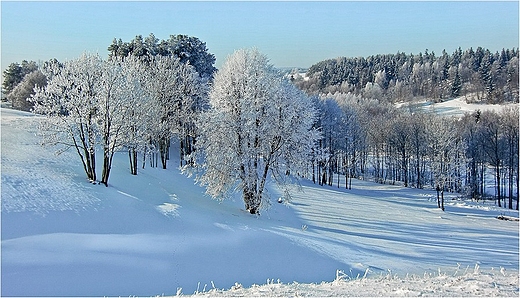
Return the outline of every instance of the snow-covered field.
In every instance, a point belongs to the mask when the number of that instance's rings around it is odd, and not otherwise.
[[[115,158],[109,188],[88,183],[78,158],[72,150],[56,157],[53,148],[41,147],[36,132],[37,116],[7,109],[1,109],[1,230],[1,296],[142,296],[188,294],[219,296],[457,296],[478,295],[519,296],[519,222],[495,219],[499,214],[518,218],[518,212],[499,208],[492,203],[478,203],[457,200],[449,195],[445,213],[437,209],[434,192],[373,183],[365,181],[354,181],[352,190],[316,186],[307,181],[302,182],[301,191],[294,190],[292,201],[280,204],[275,201],[281,195],[275,186],[269,186],[273,206],[259,217],[245,213],[240,197],[220,203],[204,195],[204,191],[176,169],[178,161],[173,153],[168,170],[147,167],[136,176],[129,175],[127,152],[121,152]]]
[[[466,97],[463,96],[455,98],[446,100],[437,104],[427,100],[423,100],[396,104],[397,107],[404,107],[414,109],[419,109],[428,112],[432,112],[440,115],[453,116],[461,116],[465,113],[472,113],[478,110],[483,111],[490,111],[499,112],[506,107],[518,106],[518,103],[498,104],[491,104],[469,103],[466,102]],[[469,95],[469,99],[475,97],[475,95]]]

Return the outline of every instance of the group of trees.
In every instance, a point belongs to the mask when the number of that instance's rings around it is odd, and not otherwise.
[[[31,100],[34,104],[33,112],[47,116],[40,130],[46,144],[61,145],[63,150],[74,148],[80,157],[88,179],[96,182],[96,149],[99,145],[103,150],[102,176],[100,182],[108,186],[108,180],[112,164],[112,159],[116,151],[126,148],[129,154],[131,174],[137,174],[137,152],[150,156],[152,166],[158,164],[152,158],[160,154],[163,168],[166,168],[166,162],[170,140],[174,136],[185,137],[186,129],[194,120],[197,109],[196,105],[198,98],[204,98],[207,92],[194,68],[187,64],[181,63],[178,58],[157,56],[144,59],[138,57],[114,58],[106,60],[95,54],[85,54],[76,59],[62,63],[56,61],[43,65],[42,72],[48,77],[48,85],[38,90]]]
[[[196,37],[184,35],[170,35],[169,39],[165,40],[160,40],[152,33],[144,39],[140,34],[129,42],[125,42],[120,39],[114,38],[113,42],[108,48],[109,54],[109,58],[116,57],[120,57],[135,56],[139,57],[150,56],[174,56],[179,58],[181,63],[188,63],[195,68],[196,72],[203,78],[211,79],[216,69],[214,65],[216,59],[214,55],[208,51],[205,43]]]
[[[62,151],[73,147],[79,155],[88,179],[96,182],[96,148],[100,146],[103,150],[102,174],[100,182],[108,186],[108,180],[115,152],[123,149],[128,150],[131,174],[137,175],[138,153],[142,153],[144,167],[146,157],[149,157],[151,166],[156,166],[159,156],[163,167],[166,168],[171,141],[174,136],[180,139],[182,158],[189,154],[195,137],[195,124],[197,117],[207,105],[208,83],[212,73],[198,73],[190,63],[173,54],[161,55],[153,55],[149,52],[142,55],[135,55],[130,51],[122,55],[112,55],[106,60],[95,54],[84,54],[79,58],[62,63],[56,60],[52,60],[43,64],[40,70],[47,79],[47,85],[35,89],[36,93],[30,99],[34,112],[47,116],[40,130],[45,144],[60,145]],[[204,44],[200,42],[196,44],[204,48],[193,48],[194,51],[207,51]],[[187,38],[196,42],[197,38]]]
[[[54,59],[45,63],[39,69],[48,81],[45,86],[35,88],[35,94],[30,97],[34,112],[46,116],[41,123],[40,131],[44,144],[59,146],[60,150],[72,149],[77,152],[87,177],[92,182],[99,182],[107,186],[114,154],[118,151],[128,150],[131,174],[137,174],[138,155],[143,154],[142,166],[148,156],[152,164],[159,156],[165,169],[173,136],[180,140],[181,163],[186,173],[196,173],[198,182],[207,187],[207,193],[216,198],[222,198],[239,188],[242,193],[245,207],[251,214],[258,214],[268,201],[265,190],[268,179],[272,177],[283,186],[293,174],[303,174],[319,134],[313,127],[315,120],[315,109],[308,96],[292,84],[270,64],[266,56],[254,49],[237,51],[231,55],[213,80],[212,65],[204,67],[202,62],[193,60],[193,64],[200,66],[199,73],[189,59],[184,60],[177,54],[192,58],[198,55],[205,61],[215,62],[208,55],[165,50],[151,51],[150,43],[139,51],[140,36],[129,43],[116,42],[108,48],[112,53],[106,60],[95,54],[85,54],[78,58],[62,63]],[[172,36],[169,41],[159,43],[170,45],[175,41],[184,41],[175,50],[184,47],[195,39],[182,36]],[[97,173],[97,149],[102,149],[102,174],[99,180]],[[154,40],[152,35],[145,40]]]
[[[318,125],[322,133],[318,152],[326,152],[326,155],[317,154],[312,161],[313,180],[321,184],[334,185],[334,173],[338,174],[338,188],[340,175],[345,177],[347,188],[350,177],[360,177],[364,179],[372,179],[380,183],[401,183],[405,186],[418,188],[429,187],[436,189],[440,194],[439,207],[443,208],[443,191],[463,193],[471,198],[479,199],[485,195],[486,177],[489,173],[495,180],[495,194],[498,204],[518,209],[519,171],[518,159],[519,141],[518,107],[505,107],[501,112],[479,111],[459,118],[442,116],[417,110],[399,109],[388,103],[349,94],[337,94],[329,97],[315,97],[320,113]],[[512,203],[516,200],[516,206]]]
[[[479,47],[475,50],[471,49],[463,51],[459,48],[450,55],[444,50],[440,56],[436,56],[434,52],[426,51],[417,55],[402,53],[353,58],[342,57],[318,62],[309,68],[305,78],[297,74],[292,75],[294,82],[301,88],[309,93],[321,94],[350,93],[368,98],[376,96],[391,102],[407,101],[417,97],[429,98],[436,101],[466,95],[473,95],[468,100],[479,101],[487,103],[518,102],[519,98],[519,49],[504,49],[500,52],[493,53],[486,49]]]
[[[25,60],[21,64],[17,63],[11,63],[6,70],[3,71],[4,80],[2,86],[2,88],[7,100],[11,102],[13,108],[25,111],[30,111],[33,105],[27,99],[31,97],[34,93],[34,86],[41,87],[46,86],[46,77],[38,68],[36,62],[32,61],[29,62]]]
[[[182,124],[178,123],[181,127],[178,134],[180,143],[181,160],[192,152],[196,137],[195,117],[202,111],[207,109],[207,92],[212,81],[213,75],[216,70],[214,64],[216,60],[214,55],[207,48],[205,42],[201,41],[199,38],[185,35],[170,35],[169,39],[165,40],[160,40],[151,32],[148,37],[143,38],[140,34],[127,43],[116,37],[108,48],[109,54],[109,59],[117,57],[122,58],[132,56],[147,60],[151,57],[174,57],[178,58],[180,63],[190,65],[199,74],[199,79],[198,86],[204,86],[205,90],[203,93],[198,92],[192,97],[193,102],[189,105],[179,105],[176,111],[177,117],[187,118],[182,120]],[[164,167],[167,159],[170,145],[168,136],[161,138],[159,146],[161,159]],[[168,80],[176,80],[176,74],[170,73],[151,73],[151,76],[155,76],[156,84],[167,84]],[[191,85],[180,83],[178,91],[188,93],[195,91],[190,91]],[[164,92],[162,95],[162,105],[168,105],[170,100]],[[162,125],[170,126],[173,124],[169,123]]]
[[[266,56],[254,49],[237,51],[229,57],[218,73],[214,67],[215,58],[198,38],[172,34],[169,39],[160,41],[152,33],[144,39],[139,35],[128,43],[116,38],[109,47],[108,60],[91,53],[63,63],[53,59],[38,66],[30,61],[11,65],[4,73],[3,87],[14,107],[46,115],[40,130],[45,144],[61,146],[59,150],[74,149],[79,156],[88,179],[98,182],[96,148],[103,151],[101,183],[107,186],[114,153],[127,149],[131,174],[137,175],[139,153],[143,168],[149,159],[150,166],[157,166],[159,160],[166,169],[172,137],[179,140],[181,166],[186,173],[196,175],[196,181],[207,187],[207,193],[217,199],[237,190],[241,191],[246,210],[255,215],[268,203],[265,188],[269,176],[282,185],[294,178],[307,177],[318,183],[332,185],[344,176],[346,188],[351,188],[353,178],[372,179],[380,183],[400,183],[407,187],[430,187],[438,191],[438,207],[444,209],[444,191],[458,192],[477,199],[486,195],[486,177],[492,173],[498,204],[518,209],[519,185],[518,106],[498,112],[476,112],[456,119],[409,109],[399,109],[390,103],[418,96],[440,99],[470,93],[486,101],[518,101],[518,50],[507,50],[494,54],[480,48],[437,57],[432,53],[413,55],[381,55],[355,59],[341,58],[321,62],[310,68],[305,79],[294,73],[289,80],[271,65]],[[297,87],[309,93],[319,93],[310,97]]]

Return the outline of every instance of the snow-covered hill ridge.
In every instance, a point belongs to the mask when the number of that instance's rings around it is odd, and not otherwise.
[[[2,280],[1,295],[6,296],[105,296],[192,294],[205,288],[229,289],[239,282],[241,286],[221,295],[232,296],[247,288],[252,290],[241,295],[287,296],[307,293],[314,296],[345,295],[428,295],[426,291],[419,292],[413,289],[433,278],[436,289],[431,295],[518,295],[518,222],[498,220],[497,216],[502,214],[518,218],[518,212],[499,208],[495,205],[449,200],[444,213],[435,207],[434,192],[373,183],[354,180],[352,189],[317,186],[306,180],[301,184],[302,192],[294,191],[292,201],[286,204],[275,203],[281,193],[272,185],[268,188],[273,202],[271,208],[257,218],[240,209],[244,206],[239,197],[220,203],[204,195],[204,190],[178,172],[174,153],[167,170],[145,166],[136,177],[129,174],[127,152],[119,152],[115,158],[110,188],[88,183],[75,152],[66,152],[56,157],[53,148],[40,147],[36,129],[37,116],[7,109],[1,109]],[[366,277],[349,282],[335,274],[338,269],[352,277]],[[395,292],[383,292],[383,285],[395,283]],[[461,273],[468,268],[471,275],[477,263],[481,272],[473,276]],[[258,287],[250,286],[265,283],[267,279],[282,282]],[[453,272],[458,263],[462,269],[454,276]],[[340,292],[349,288],[353,292]]]
[[[483,111],[490,111],[499,112],[505,108],[516,106],[518,107],[518,103],[496,104],[467,103],[466,97],[463,96],[436,103],[425,100],[408,102],[400,103],[396,103],[396,107],[415,109],[418,109],[427,112],[431,112],[448,116],[461,116],[465,113],[472,113],[478,110]]]

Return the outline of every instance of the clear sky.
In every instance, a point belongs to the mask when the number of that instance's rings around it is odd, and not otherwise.
[[[76,58],[84,52],[97,52],[105,58],[108,54],[107,48],[115,37],[128,42],[137,35],[147,36],[152,32],[158,39],[167,39],[170,34],[185,34],[197,37],[205,42],[210,52],[216,55],[218,68],[236,48],[255,47],[268,56],[274,65],[280,67],[308,67],[321,60],[342,56],[353,57],[402,52],[416,54],[428,49],[439,55],[444,48],[449,54],[459,47],[464,50],[470,47],[484,47],[494,52],[506,48],[519,48],[519,1],[503,2],[315,2],[92,2],[12,2],[1,1],[1,66],[3,71],[10,63],[25,60],[45,61],[55,57],[61,61]]]

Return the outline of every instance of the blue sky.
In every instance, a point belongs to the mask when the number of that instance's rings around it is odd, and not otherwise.
[[[503,2],[316,2],[87,2],[11,2],[1,1],[1,64],[3,71],[10,63],[25,60],[45,61],[54,57],[61,61],[75,58],[84,52],[97,52],[105,58],[108,54],[107,48],[115,37],[128,42],[137,35],[146,36],[153,32],[158,39],[167,39],[170,34],[185,34],[197,37],[206,43],[208,48],[217,58],[217,68],[236,48],[255,47],[268,56],[274,65],[280,67],[308,67],[321,60],[343,56],[351,57],[402,52],[416,54],[428,49],[439,55],[444,48],[449,54],[459,47],[463,49],[480,46],[495,51],[519,46],[519,5],[517,1]]]

